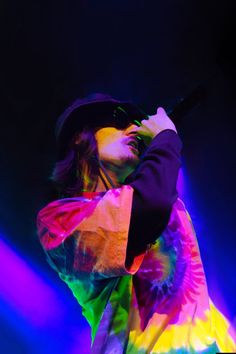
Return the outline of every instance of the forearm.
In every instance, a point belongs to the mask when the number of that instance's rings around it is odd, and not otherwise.
[[[182,143],[178,135],[173,130],[164,130],[155,137],[148,148],[142,161],[132,181],[129,183],[134,190],[129,236],[128,249],[128,255],[133,255],[146,248],[147,244],[154,242],[163,231],[168,222],[172,206],[178,196],[176,188],[178,173],[181,163],[181,155]]]

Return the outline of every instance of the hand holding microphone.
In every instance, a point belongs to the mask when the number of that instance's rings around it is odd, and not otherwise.
[[[142,120],[140,125],[136,130],[138,134],[141,138],[144,141],[145,145],[149,145],[155,136],[157,136],[161,131],[169,129],[174,131],[177,133],[176,127],[175,126],[173,122],[168,116],[165,110],[161,107],[159,107],[155,115],[149,116],[149,119],[146,119]]]

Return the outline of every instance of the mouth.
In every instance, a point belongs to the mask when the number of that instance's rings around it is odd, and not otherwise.
[[[139,155],[139,147],[138,142],[135,138],[131,138],[133,139],[130,139],[127,145],[129,145],[134,153],[138,155]]]

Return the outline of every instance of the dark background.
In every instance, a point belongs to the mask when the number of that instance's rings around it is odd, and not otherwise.
[[[1,121],[0,228],[4,241],[12,247],[29,266],[37,270],[65,300],[64,305],[68,314],[74,319],[57,335],[43,332],[44,344],[33,344],[19,328],[26,325],[20,317],[16,321],[13,309],[2,315],[0,325],[2,329],[0,339],[3,353],[73,353],[82,353],[82,349],[76,352],[68,351],[68,337],[61,334],[78,326],[78,317],[85,329],[87,325],[81,319],[80,310],[72,296],[47,264],[36,235],[35,218],[38,210],[45,204],[48,194],[48,180],[55,157],[54,124],[59,114],[76,98],[94,92],[105,92],[121,99],[131,99],[149,114],[154,114],[158,105],[168,108],[200,86],[205,94],[195,107],[176,124],[184,145],[183,154],[184,193],[186,205],[190,211],[198,237],[209,286],[210,295],[221,310],[234,322],[236,317],[235,293],[236,289],[235,181],[236,177],[235,102],[236,94],[235,85],[236,73],[234,48],[235,44],[235,1],[196,1],[182,0],[148,1],[114,0],[66,1],[9,1],[1,1],[1,32],[2,36],[1,53]],[[3,308],[12,305],[0,299]],[[14,289],[14,275],[10,282]],[[83,344],[84,353],[89,345]],[[45,341],[49,343],[46,350]]]

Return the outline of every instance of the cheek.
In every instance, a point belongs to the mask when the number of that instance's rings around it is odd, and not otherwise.
[[[108,142],[105,144],[100,144],[100,146],[98,148],[99,153],[100,157],[107,157],[114,158],[122,154],[122,145],[117,143],[112,142]]]
[[[113,128],[103,128],[96,132],[95,137],[97,141],[97,145],[99,150],[103,151],[105,149],[113,143],[115,139],[115,132],[111,129]]]

